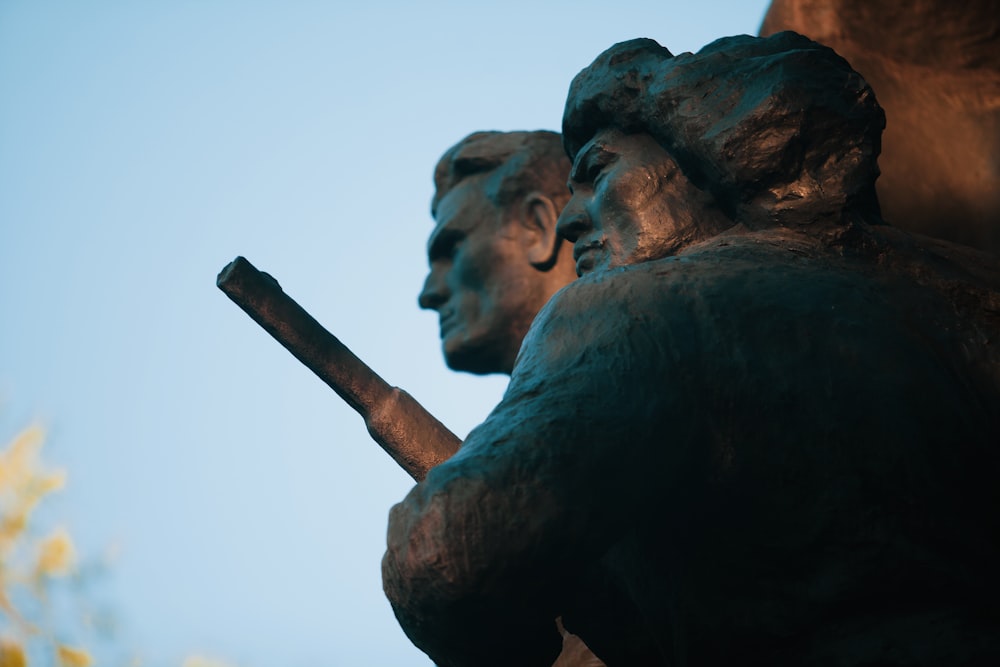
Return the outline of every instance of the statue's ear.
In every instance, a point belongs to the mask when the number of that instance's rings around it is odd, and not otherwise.
[[[533,192],[522,200],[521,217],[524,245],[528,260],[536,268],[540,270],[547,270],[553,266],[557,258],[560,240],[556,232],[556,224],[559,212],[550,198],[538,192]]]

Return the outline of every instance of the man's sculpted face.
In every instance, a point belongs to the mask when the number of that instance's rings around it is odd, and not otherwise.
[[[572,168],[568,185],[573,195],[559,218],[558,229],[560,234],[574,244],[573,254],[578,275],[659,258],[672,254],[692,240],[697,230],[691,215],[693,204],[684,202],[683,192],[690,185],[670,155],[648,134],[624,134],[617,130],[607,129],[600,132],[578,152]]]
[[[509,372],[520,345],[523,334],[535,313],[527,311],[524,293],[534,276],[532,267],[521,256],[515,229],[505,224],[505,212],[485,196],[479,177],[461,182],[441,199],[436,208],[436,226],[428,242],[429,273],[419,297],[420,307],[438,311],[443,351],[448,365],[451,369],[479,373]]]

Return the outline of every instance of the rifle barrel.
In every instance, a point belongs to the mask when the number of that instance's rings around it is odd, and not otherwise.
[[[390,385],[284,292],[273,277],[257,269],[243,257],[238,257],[220,272],[216,283],[222,291],[301,362],[316,374],[362,416],[373,439],[417,481],[422,480],[430,468],[447,459],[458,449],[462,441],[403,390]]]

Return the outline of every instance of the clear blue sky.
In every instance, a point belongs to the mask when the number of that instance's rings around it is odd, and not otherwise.
[[[439,355],[436,316],[417,309],[416,296],[424,277],[432,167],[445,149],[475,129],[557,129],[571,77],[613,42],[651,36],[675,52],[695,50],[719,36],[757,31],[767,3],[762,0],[393,3],[198,1],[0,0],[0,442],[34,419],[49,427],[48,461],[69,469],[70,485],[50,510],[73,531],[84,555],[117,543],[121,553],[104,588],[121,621],[116,643],[156,667],[176,665],[194,651],[222,657],[242,667],[431,664],[401,633],[381,592],[379,569],[387,512],[412,483],[369,439],[358,416],[215,289],[215,275],[235,255],[246,255],[390,382],[405,388],[461,436],[482,419],[503,392],[504,377],[480,378],[448,372]]]

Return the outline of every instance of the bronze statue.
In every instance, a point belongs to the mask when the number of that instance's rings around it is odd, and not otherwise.
[[[436,226],[428,242],[429,274],[419,297],[419,306],[439,312],[443,353],[450,368],[480,374],[511,372],[521,342],[537,312],[559,288],[575,278],[570,246],[556,235],[556,220],[569,196],[565,185],[569,167],[558,133],[540,131],[532,132],[477,132],[467,137],[447,151],[434,170],[436,191],[431,207]]]
[[[1000,117],[1000,6],[993,0],[897,2],[890,0],[773,0],[761,27],[761,36],[791,29],[833,48],[858,70],[873,88],[888,117],[879,164],[882,172],[877,187],[886,222],[906,230],[957,242],[1000,255]]]
[[[503,401],[450,459],[434,468],[391,513],[383,571],[386,594],[409,637],[441,666],[551,665],[561,647],[551,619],[559,615],[609,665],[986,665],[1000,662],[1000,525],[997,521],[1000,426],[1000,270],[991,257],[940,241],[918,240],[881,223],[874,187],[883,115],[868,85],[834,52],[791,32],[764,39],[734,36],[677,58],[649,39],[611,47],[573,81],[564,116],[564,144],[574,161],[570,179],[573,195],[558,221],[583,277],[560,291],[541,311],[526,336]]]

